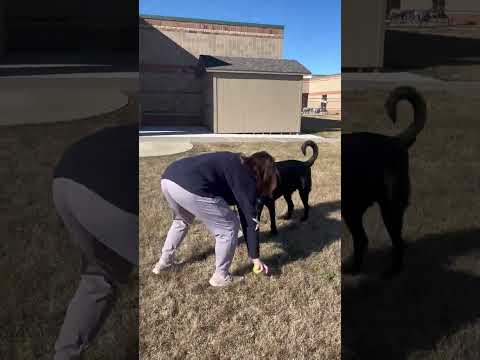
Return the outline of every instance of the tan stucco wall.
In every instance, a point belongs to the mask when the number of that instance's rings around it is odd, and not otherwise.
[[[247,76],[243,74],[216,74],[214,78],[215,100],[216,132],[221,133],[291,132],[300,132],[302,80],[302,76],[266,76],[258,75]]]
[[[327,96],[327,112],[335,114],[337,113],[341,113],[341,75],[334,75],[332,76],[313,76],[309,83],[309,88],[308,103],[307,107],[312,108],[320,108],[323,94]]]
[[[480,1],[476,0],[446,0],[445,4],[446,12],[467,14],[472,13],[479,14],[480,12]]]
[[[385,32],[385,28],[386,0],[380,0],[361,1],[355,0],[344,0],[342,3],[342,68],[352,68],[383,67],[384,40]]]

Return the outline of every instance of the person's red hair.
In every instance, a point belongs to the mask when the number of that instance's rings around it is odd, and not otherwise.
[[[272,194],[277,185],[277,171],[275,165],[275,160],[268,152],[264,151],[260,151],[255,153],[250,156],[241,155],[241,158],[244,164],[254,173],[256,180],[257,190],[257,194],[261,196],[265,196],[272,197]]]

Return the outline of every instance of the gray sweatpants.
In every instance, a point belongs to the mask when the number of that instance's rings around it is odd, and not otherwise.
[[[126,282],[133,267],[132,262],[137,263],[134,256],[138,256],[138,240],[132,237],[138,237],[138,217],[115,207],[82,185],[68,179],[56,178],[53,184],[53,196],[56,209],[70,235],[71,240],[76,244],[81,251],[82,257],[82,272],[80,282],[76,291],[68,306],[60,332],[55,345],[55,360],[66,360],[79,359],[95,337],[112,308],[116,297],[116,284]]]
[[[203,223],[215,238],[216,273],[222,276],[226,275],[232,262],[237,244],[237,239],[240,223],[237,215],[221,197],[211,198],[199,196],[191,193],[170,180],[161,179],[161,187],[164,195],[173,213],[173,221],[168,233],[162,250],[161,259],[164,261],[168,261],[185,237],[195,217]]]

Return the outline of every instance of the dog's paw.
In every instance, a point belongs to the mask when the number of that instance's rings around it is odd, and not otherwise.
[[[281,216],[280,215],[280,219],[286,220],[290,220],[292,216],[291,214],[287,213],[285,214]]]

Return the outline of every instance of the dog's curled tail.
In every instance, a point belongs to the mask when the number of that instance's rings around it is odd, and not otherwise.
[[[394,89],[389,95],[386,101],[385,106],[388,115],[394,124],[397,118],[397,112],[396,107],[398,103],[403,100],[407,100],[413,107],[414,111],[414,122],[411,124],[401,133],[397,137],[404,146],[408,148],[415,142],[417,135],[421,132],[425,125],[427,114],[427,110],[425,101],[415,88],[407,86],[402,86]]]
[[[305,160],[305,164],[309,167],[311,167],[317,158],[318,156],[318,147],[316,143],[311,140],[308,140],[303,143],[301,148],[303,155],[306,155],[306,151],[307,147],[311,147],[313,152],[312,156],[306,162]]]

